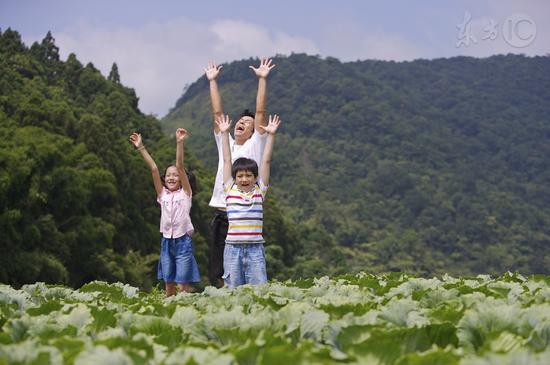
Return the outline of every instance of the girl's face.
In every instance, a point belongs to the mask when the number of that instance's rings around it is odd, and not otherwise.
[[[180,177],[177,168],[174,166],[170,166],[166,169],[164,179],[164,183],[167,189],[171,191],[175,191],[179,189],[181,186]]]
[[[252,172],[253,171],[243,170],[238,170],[236,173],[235,178],[235,182],[237,185],[238,189],[244,192],[248,192],[252,190],[255,184],[256,180],[256,178]]]

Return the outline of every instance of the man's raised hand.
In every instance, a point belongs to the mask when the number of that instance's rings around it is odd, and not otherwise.
[[[249,66],[255,73],[257,77],[262,78],[267,78],[267,77],[272,69],[277,65],[273,64],[272,63],[272,59],[264,58],[261,61],[260,65],[256,68],[252,66]]]
[[[219,66],[214,62],[216,61],[209,61],[208,64],[207,68],[204,69],[206,76],[209,81],[216,80],[219,75],[220,71],[223,66]]]

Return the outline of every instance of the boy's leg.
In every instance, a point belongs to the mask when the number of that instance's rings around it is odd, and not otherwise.
[[[228,226],[227,213],[223,211],[217,210],[211,224],[211,230],[212,236],[210,241],[209,264],[208,276],[211,284],[215,286],[221,286],[220,280],[224,272],[223,266],[225,241],[227,234]]]
[[[243,274],[243,270],[242,255],[244,245],[240,245],[226,244],[224,251],[224,271],[223,278],[226,286],[230,288],[234,288],[240,285],[245,284],[245,279]]]
[[[254,285],[264,284],[267,283],[266,264],[265,257],[265,253],[263,244],[253,244],[248,246],[243,254],[243,263],[245,279],[245,283],[248,283]]]

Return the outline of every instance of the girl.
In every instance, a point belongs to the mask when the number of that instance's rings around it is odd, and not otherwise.
[[[200,281],[197,263],[194,257],[191,236],[193,232],[193,226],[189,215],[192,202],[192,191],[187,174],[184,169],[184,140],[187,135],[186,129],[178,128],[176,132],[177,147],[176,152],[176,165],[167,167],[163,177],[160,176],[158,168],[156,164],[145,148],[140,134],[133,132],[129,139],[140,153],[151,170],[153,181],[157,195],[157,200],[161,207],[160,232],[162,233],[160,257],[158,267],[158,279],[165,281],[166,296],[174,295],[177,291],[190,292],[191,288],[190,283]]]

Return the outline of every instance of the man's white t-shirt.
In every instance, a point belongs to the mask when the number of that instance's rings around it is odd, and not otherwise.
[[[268,133],[260,134],[255,130],[251,137],[244,144],[240,145],[235,144],[234,140],[230,134],[229,139],[231,151],[232,162],[239,158],[244,157],[254,160],[258,165],[258,170],[259,170]],[[221,137],[221,133],[214,133],[216,143],[218,151],[218,167],[212,196],[209,205],[216,208],[226,208],[225,197],[225,193],[223,189],[223,155]]]

